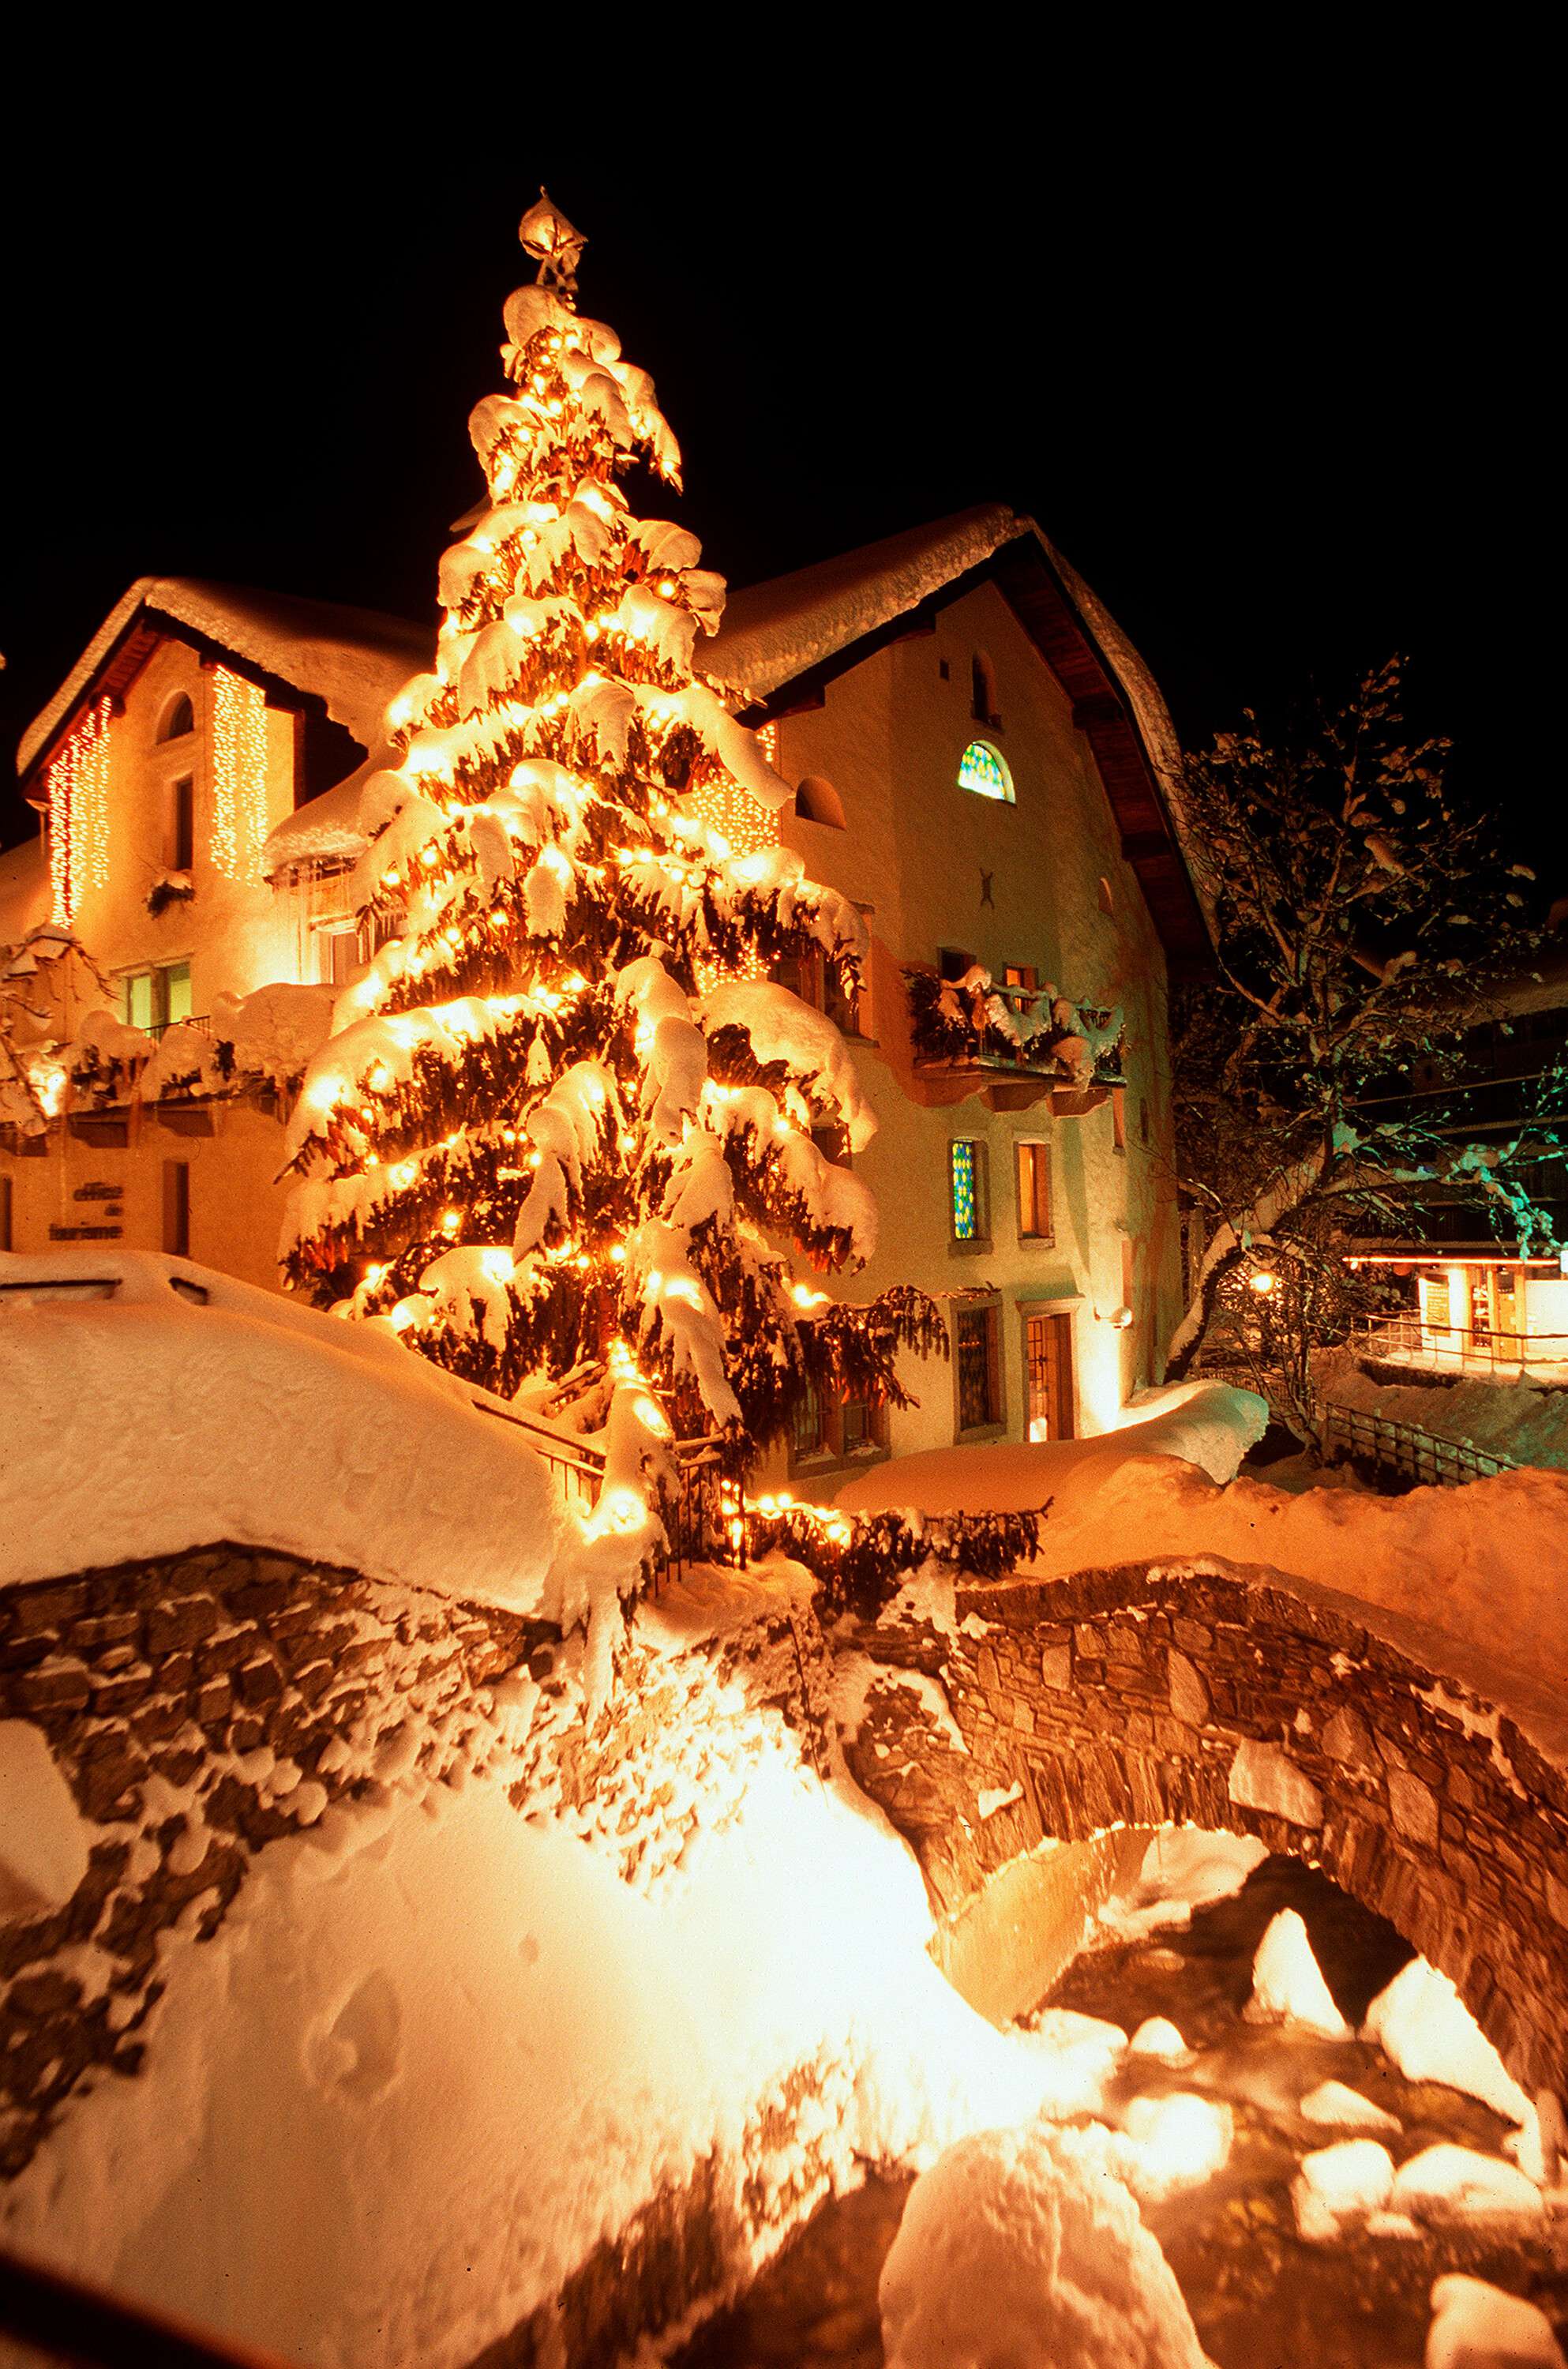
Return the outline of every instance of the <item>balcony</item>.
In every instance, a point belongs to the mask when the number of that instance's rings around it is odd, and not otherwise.
[[[922,1100],[946,1105],[978,1094],[993,1111],[1023,1111],[1047,1102],[1054,1116],[1081,1116],[1102,1105],[1123,1082],[1121,1011],[1074,1002],[1048,985],[1038,988],[1000,984],[978,966],[957,980],[944,980],[922,967],[906,968],[915,1077]]]

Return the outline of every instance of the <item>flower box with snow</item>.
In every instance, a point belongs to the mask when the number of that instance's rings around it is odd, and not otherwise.
[[[145,899],[147,910],[154,918],[157,918],[173,906],[189,902],[194,897],[193,882],[188,871],[165,872],[153,883]]]
[[[1047,1099],[1057,1116],[1080,1116],[1101,1105],[1122,1082],[1123,1016],[1120,1007],[1104,1009],[1072,1002],[1048,983],[1040,988],[999,984],[978,964],[957,979],[944,979],[925,967],[905,968],[916,1077],[932,1102],[951,1103],[979,1093],[993,1110],[1024,1110]]]

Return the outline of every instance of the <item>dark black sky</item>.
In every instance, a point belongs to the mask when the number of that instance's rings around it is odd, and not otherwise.
[[[1419,722],[1454,736],[1459,780],[1568,887],[1538,545],[1554,550],[1545,349],[1555,338],[1544,177],[1522,75],[1505,59],[1366,52],[1215,60],[1177,45],[1151,56],[1129,17],[1096,55],[1064,56],[1045,36],[1012,51],[979,20],[898,32],[917,81],[854,62],[824,17],[783,63],[703,63],[649,77],[630,38],[517,24],[484,73],[475,63],[479,19],[456,10],[375,63],[279,33],[236,63],[172,36],[164,54],[96,54],[69,114],[11,126],[6,315],[12,325],[0,720],[8,749],[130,579],[145,572],[193,573],[429,615],[445,525],[479,490],[464,421],[498,377],[500,303],[524,271],[514,224],[541,178],[590,235],[581,298],[653,372],[687,461],[683,515],[733,582],[752,580],[983,498],[1030,509],[1139,643],[1191,743],[1235,715],[1403,648]]]

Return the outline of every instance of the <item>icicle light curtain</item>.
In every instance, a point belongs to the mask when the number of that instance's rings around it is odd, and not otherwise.
[[[108,870],[108,729],[112,705],[107,696],[83,715],[48,768],[51,869],[55,924],[69,926],[86,889],[104,887]]]
[[[236,883],[258,880],[260,851],[267,834],[266,701],[261,689],[223,668],[213,669],[212,779],[213,801],[212,854],[218,868]]]

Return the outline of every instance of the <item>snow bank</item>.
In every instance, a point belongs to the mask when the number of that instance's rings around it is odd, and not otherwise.
[[[1354,2089],[1329,2078],[1300,2097],[1297,2110],[1307,2123],[1325,2129],[1398,2132],[1403,2127],[1397,2117],[1380,2108]]]
[[[1094,2105],[1123,2034],[1082,2018],[1024,2036],[997,2031],[956,1997],[927,1955],[932,1914],[914,1857],[853,1787],[820,1782],[778,1715],[714,1673],[688,1713],[706,1759],[698,1821],[679,1868],[635,1890],[589,1844],[544,1819],[521,1816],[507,1793],[513,1764],[329,1821],[262,1854],[214,1940],[170,1940],[143,2072],[79,2098],[0,2205],[7,2238],[114,2286],[326,2369],[458,2369],[507,2333],[654,2194],[715,2163],[719,2206],[738,2210],[742,2180],[787,2216],[822,2191],[810,2137],[833,2181],[853,2186],[869,2159],[926,2167],[969,2133]],[[759,2114],[775,2105],[786,2135],[764,2147],[755,2137]],[[1135,2241],[1149,2277],[1170,2283],[1151,2238]]]
[[[1034,2127],[981,2133],[955,2147],[916,2182],[882,2274],[879,2295],[887,2369],[1205,2369],[1205,2357],[1178,2285],[1127,2188],[1106,2171],[1099,2134]]]
[[[1441,2143],[1429,2146],[1402,2165],[1393,2180],[1391,2201],[1394,2208],[1431,2222],[1473,2219],[1539,2220],[1545,2212],[1541,2192],[1516,2165],[1454,2143]]]
[[[188,1262],[103,1246],[31,1257],[0,1253],[0,1393],[7,1411],[7,1501],[27,1512],[0,1525],[0,1585],[230,1540],[343,1565],[367,1576],[558,1617],[554,1571],[567,1532],[547,1470],[509,1425],[477,1412],[474,1393],[406,1349],[385,1327],[338,1322]],[[61,1287],[113,1280],[113,1297],[86,1297]]]
[[[18,1912],[29,1916],[56,1910],[69,1902],[87,1871],[92,1836],[41,1730],[28,1721],[0,1720],[0,1917]]]
[[[1216,1559],[1295,1576],[1443,1631],[1490,1662],[1509,1667],[1528,1637],[1532,1669],[1568,1672],[1568,1598],[1556,1575],[1568,1552],[1568,1472],[1527,1469],[1457,1486],[1417,1488],[1398,1498],[1328,1487],[1293,1494],[1244,1476],[1221,1486],[1190,1462],[1128,1452],[1138,1428],[1092,1440],[997,1448],[953,1448],[887,1462],[846,1483],[838,1502],[863,1510],[910,1504],[932,1512],[968,1508],[1022,1509],[1052,1500],[1029,1576],[1040,1579],[1123,1562]]]
[[[1387,2204],[1395,2181],[1394,2166],[1388,2149],[1377,2141],[1364,2138],[1345,2141],[1305,2156],[1292,2188],[1292,2200],[1299,2235],[1311,2242],[1331,2242],[1338,2237],[1343,2220],[1365,2216]]]
[[[1412,1959],[1368,2006],[1362,2036],[1378,2044],[1408,2081],[1436,2081],[1476,2098],[1508,2121],[1527,2125],[1535,2112],[1526,2092],[1509,2076],[1496,2049],[1485,2037],[1450,1980],[1421,1957]]]
[[[1122,1411],[1119,1429],[1085,1439],[932,1450],[884,1462],[845,1482],[835,1501],[847,1509],[867,1512],[910,1507],[927,1513],[1032,1510],[1067,1492],[1092,1491],[1104,1475],[1156,1457],[1183,1459],[1218,1481],[1229,1480],[1266,1425],[1266,1406],[1252,1393],[1217,1383],[1198,1381],[1137,1399]]]
[[[1434,1375],[1428,1382],[1379,1382],[1347,1351],[1321,1352],[1313,1360],[1314,1379],[1327,1401],[1379,1413],[1451,1440],[1505,1457],[1518,1463],[1562,1469],[1568,1466],[1568,1390],[1544,1388],[1526,1379],[1498,1380]]]
[[[1506,2293],[1482,2280],[1461,2273],[1448,2273],[1435,2281],[1430,2296],[1434,2314],[1425,2350],[1425,2369],[1565,2369],[1564,2356],[1544,2313],[1533,2304]]]
[[[1160,1829],[1148,1845],[1136,1885],[1129,1894],[1115,1895],[1101,1907],[1098,1922],[1109,1938],[1120,1940],[1140,1940],[1158,1929],[1189,1925],[1195,1908],[1238,1893],[1253,1869],[1268,1855],[1266,1846],[1255,1837],[1185,1826]]]
[[[1253,1993],[1243,2012],[1249,2021],[1280,2021],[1303,2027],[1331,2038],[1349,2038],[1350,2032],[1316,1962],[1303,1919],[1294,1909],[1278,1910],[1265,1929],[1254,1955]]]
[[[1179,2029],[1166,2018],[1153,2017],[1145,2020],[1131,2035],[1127,2047],[1129,2055],[1145,2057],[1172,2066],[1182,2066],[1191,2062],[1194,2053],[1187,2045]]]

